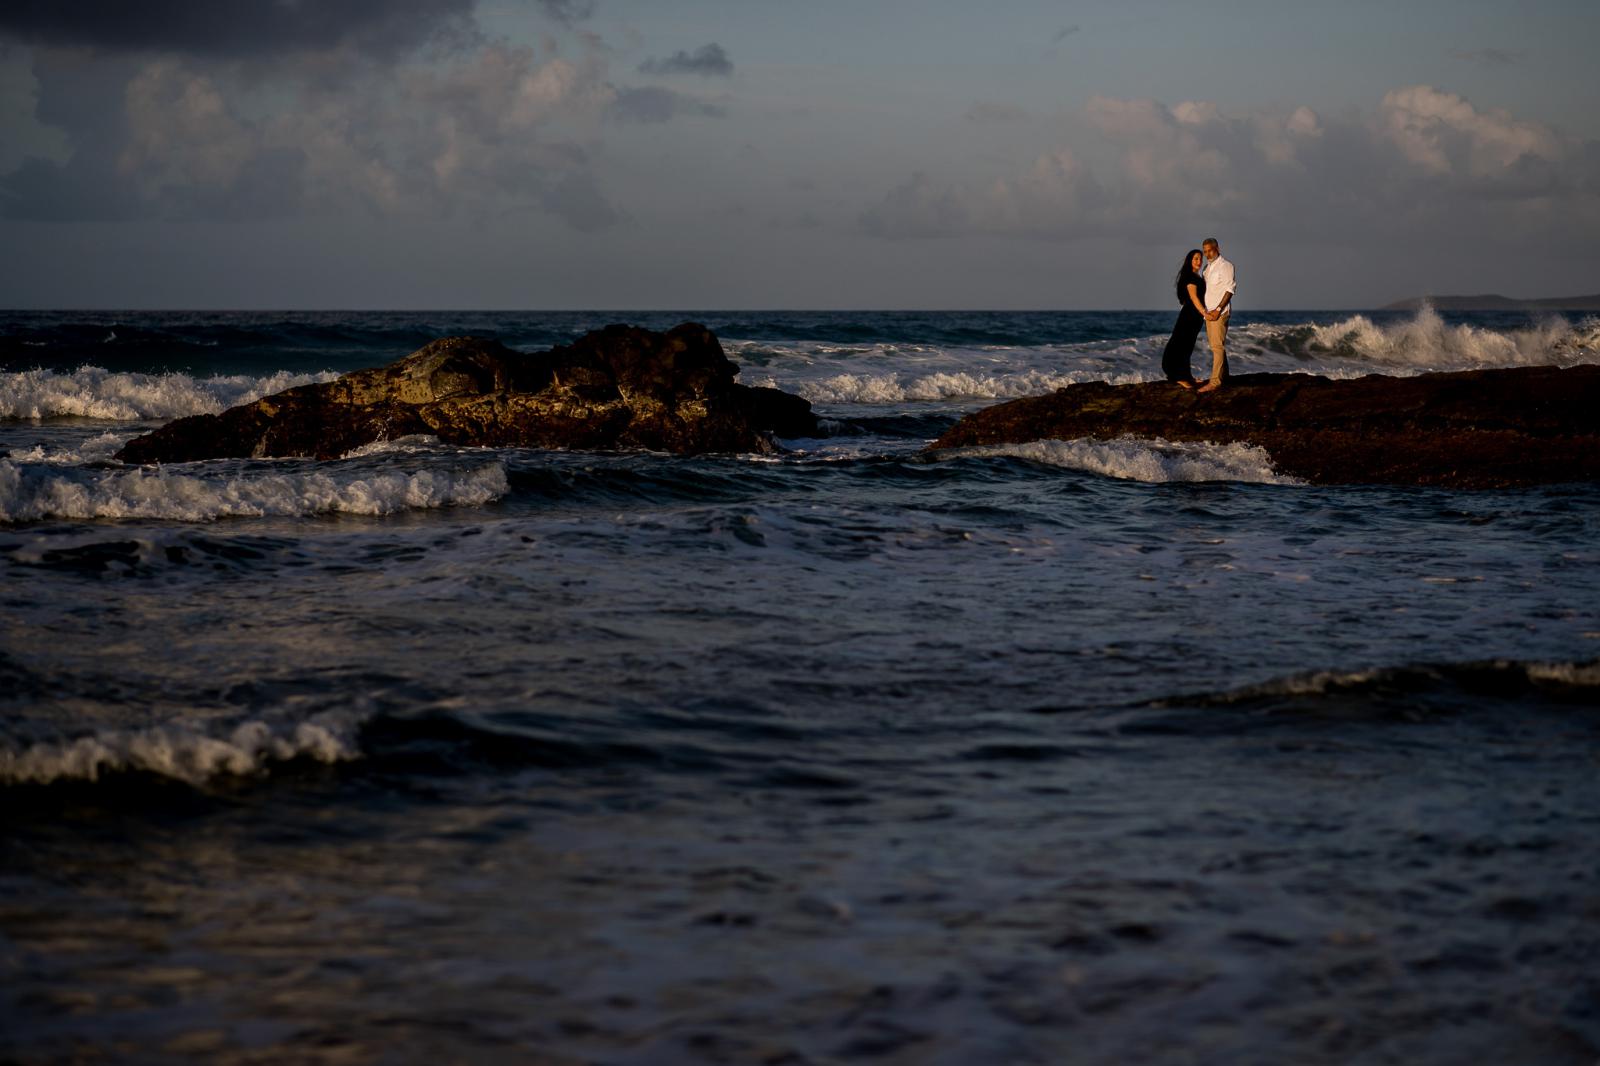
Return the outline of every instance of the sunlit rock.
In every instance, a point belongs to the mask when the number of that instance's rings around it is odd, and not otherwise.
[[[715,335],[703,325],[686,322],[664,333],[619,324],[590,332],[573,344],[531,354],[512,350],[497,341],[471,337],[442,338],[389,366],[355,371],[330,382],[296,387],[217,414],[182,418],[130,442],[115,457],[129,463],[177,462],[230,457],[339,457],[361,446],[413,434],[432,434],[445,443],[472,446],[658,450],[686,454],[714,452],[771,452],[777,448],[774,438],[816,435],[816,421],[806,400],[774,389],[744,386],[734,381],[739,368],[727,359]]]
[[[1335,380],[1309,375],[1250,374],[1232,377],[1221,390],[1201,395],[1166,382],[1113,385],[1095,382],[1072,385],[1046,395],[1001,403],[967,416],[930,446],[943,449],[1049,440],[1135,438],[1251,444],[1268,452],[1278,473],[1318,484],[1378,483],[1487,488],[1600,479],[1600,366],[1534,367]]]

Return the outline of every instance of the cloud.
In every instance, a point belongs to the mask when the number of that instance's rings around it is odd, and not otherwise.
[[[1493,47],[1487,47],[1483,49],[1454,51],[1449,54],[1454,58],[1489,66],[1509,66],[1520,62],[1522,52]]]
[[[579,171],[570,171],[542,193],[542,205],[581,232],[592,232],[607,229],[619,221],[619,213],[599,189],[592,175]]]
[[[1533,232],[1592,240],[1600,236],[1600,218],[1592,194],[1600,182],[1600,143],[1569,140],[1543,124],[1517,118],[1502,110],[1478,108],[1459,95],[1422,85],[1389,91],[1372,111],[1333,119],[1306,108],[1231,111],[1209,101],[1186,101],[1169,106],[1153,100],[1093,97],[1080,115],[1088,131],[1071,145],[1039,151],[1022,169],[977,181],[939,181],[925,169],[891,188],[859,215],[861,229],[889,239],[986,234],[1056,239],[1100,235],[1153,240],[1202,228],[1254,233],[1286,239],[1392,239],[1397,232],[1453,236],[1468,227],[1524,240]]]
[[[682,117],[724,115],[721,104],[661,87],[622,87],[608,77],[614,52],[587,30],[576,29],[577,56],[562,56],[547,36],[536,49],[483,38],[472,22],[474,0],[268,0],[240,5],[153,0],[133,19],[134,4],[74,1],[0,6],[0,30],[33,43],[11,49],[0,39],[0,89],[11,88],[0,107],[9,134],[0,147],[0,216],[16,219],[243,219],[356,214],[494,216],[532,207],[588,232],[627,220],[594,172],[606,124],[655,124]],[[589,0],[549,0],[538,5],[552,18],[570,25],[593,14]],[[728,63],[720,47],[711,44],[688,59],[703,66]]]
[[[14,169],[30,156],[61,162],[71,154],[65,131],[38,121],[39,83],[23,50],[0,47],[0,130],[5,134],[0,140],[0,173]]]
[[[865,231],[883,237],[940,237],[976,233],[1046,237],[1077,236],[1098,228],[1108,199],[1105,191],[1070,150],[1063,149],[1039,155],[1024,172],[978,184],[952,187],[937,184],[924,172],[915,172],[909,180],[889,191],[882,201],[862,214],[859,221]]]
[[[1461,174],[1493,180],[1522,165],[1555,162],[1566,150],[1553,130],[1536,123],[1517,120],[1504,110],[1480,111],[1462,97],[1427,86],[1413,86],[1387,92],[1379,109],[1383,133],[1414,164],[1432,174]]]
[[[35,51],[41,87],[40,117],[58,119],[70,133],[75,150],[64,163],[33,158],[0,179],[0,212],[9,217],[57,220],[112,217],[250,218],[357,213],[388,215],[491,214],[520,204],[547,210],[581,229],[598,229],[617,220],[589,166],[589,153],[572,134],[598,122],[618,96],[598,58],[537,60],[532,50],[497,43],[454,55],[450,62],[369,66],[363,74],[337,86],[316,77],[317,65],[279,64],[279,78],[259,85],[234,64],[169,54],[108,64],[92,62],[76,52]]]
[[[665,122],[679,115],[697,115],[720,118],[726,114],[723,108],[674,91],[658,87],[619,88],[609,106],[608,117],[618,122],[648,124]]]
[[[259,153],[258,132],[231,112],[213,80],[203,75],[191,74],[176,60],[162,59],[147,66],[126,88],[126,106],[131,136],[116,165],[120,174],[140,183],[146,192],[155,193],[164,187],[189,185],[214,188],[233,186],[246,166],[253,163]]]
[[[139,0],[52,0],[48,2],[17,2],[0,4],[0,36],[46,46],[87,47],[109,51],[166,52],[194,55],[245,57],[308,50],[346,49],[390,59],[436,39],[470,39],[475,33],[472,16],[475,0],[338,0],[334,2],[284,2],[280,0]]]
[[[1081,28],[1077,23],[1062,27],[1053,34],[1050,43],[1053,46],[1059,44],[1070,36],[1080,32]]]
[[[1027,112],[1019,106],[1001,102],[978,101],[971,105],[963,115],[966,120],[983,123],[1014,121],[1027,118]]]
[[[595,6],[593,0],[538,0],[538,5],[545,14],[556,21],[569,26],[592,17]]]
[[[660,75],[683,74],[695,74],[709,76],[730,76],[733,71],[733,65],[726,52],[719,44],[713,42],[703,46],[692,54],[681,50],[664,59],[647,59],[638,68],[641,72]]]

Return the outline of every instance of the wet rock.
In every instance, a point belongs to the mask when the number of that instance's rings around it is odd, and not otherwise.
[[[1471,488],[1490,488],[1600,479],[1600,366],[1536,367],[1337,380],[1308,375],[1249,374],[1233,377],[1221,391],[1200,395],[1165,382],[1117,385],[1095,382],[1068,386],[1050,394],[998,404],[965,417],[929,447],[943,449],[1060,439],[1132,437],[1186,442],[1243,443],[1264,448],[1280,473],[1318,484],[1380,483]]]
[[[777,390],[736,384],[737,366],[726,358],[715,335],[701,324],[685,323],[663,333],[619,324],[590,332],[571,345],[533,353],[515,351],[494,340],[470,337],[442,338],[390,366],[354,371],[331,382],[301,386],[217,414],[182,418],[128,443],[115,457],[128,463],[177,462],[229,457],[339,457],[360,446],[413,434],[432,434],[449,444],[584,449],[646,449],[682,453],[775,451],[774,437],[815,435],[818,426],[806,400]]]

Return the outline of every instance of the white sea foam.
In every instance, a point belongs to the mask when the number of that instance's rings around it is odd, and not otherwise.
[[[1564,662],[1539,662],[1526,664],[1527,677],[1535,683],[1555,684],[1577,688],[1600,688],[1600,659],[1580,663]]]
[[[42,444],[23,451],[12,451],[6,458],[16,462],[41,463],[67,465],[108,461],[134,435],[127,432],[108,431],[79,442],[77,446],[63,449],[54,449]]]
[[[200,378],[181,373],[115,373],[99,367],[84,367],[69,373],[42,369],[0,373],[0,419],[80,417],[115,420],[153,420],[220,412],[224,409],[303,384],[333,380],[338,375],[331,371],[315,374],[294,374],[282,371],[266,376],[235,375]]]
[[[1089,381],[1128,383],[1160,379],[1165,335],[1035,345],[831,345],[808,342],[723,341],[731,356],[748,362],[745,383],[783,388],[818,404],[869,405],[999,400],[1042,394],[1064,386]],[[1356,314],[1325,324],[1240,324],[1229,333],[1232,372],[1312,372],[1332,378],[1349,378],[1377,372],[1402,375],[1433,371],[1600,362],[1600,318],[1592,317],[1573,323],[1553,313],[1518,329],[1496,329],[1470,324],[1451,325],[1429,307],[1412,316],[1387,322]],[[1202,340],[1191,360],[1202,376],[1209,368],[1209,354]]]
[[[1107,374],[1103,368],[1063,372],[1027,370],[1012,373],[989,373],[958,371],[923,374],[839,374],[816,380],[785,381],[769,377],[751,383],[788,389],[815,403],[877,405],[971,399],[1007,399],[1044,394],[1068,385],[1088,381],[1107,381],[1121,383],[1150,380],[1151,374],[1139,371]]]
[[[510,491],[505,468],[499,460],[456,469],[434,468],[414,472],[390,471],[376,472],[334,467],[309,472],[177,473],[167,468],[114,470],[61,470],[0,460],[0,521],[11,522],[48,519],[141,518],[199,522],[234,516],[299,516],[329,513],[380,515],[403,510],[489,503]]]
[[[1450,325],[1432,308],[1424,306],[1412,318],[1381,325],[1363,315],[1354,315],[1331,324],[1282,327],[1257,324],[1240,331],[1238,339],[1249,339],[1270,352],[1277,351],[1317,362],[1351,363],[1385,371],[1436,371],[1536,365],[1568,365],[1600,361],[1600,318],[1590,317],[1574,325],[1553,314],[1522,329],[1497,330],[1467,323]]]
[[[1457,663],[1417,664],[1343,671],[1331,670],[1294,674],[1200,698],[1205,702],[1231,704],[1257,701],[1264,698],[1322,696],[1377,686],[1398,686],[1406,688],[1444,684],[1454,678],[1470,678],[1481,674],[1520,675],[1531,685],[1561,688],[1600,688],[1600,659],[1581,662],[1496,659],[1484,661]],[[1166,703],[1190,701],[1197,697],[1181,697]]]
[[[1286,676],[1262,683],[1233,689],[1214,697],[1210,701],[1224,703],[1247,702],[1264,698],[1285,696],[1292,697],[1324,695],[1352,688],[1359,688],[1397,674],[1395,669],[1370,669],[1349,671],[1316,671]],[[1407,668],[1414,673],[1418,668]]]
[[[390,454],[412,454],[437,450],[442,446],[438,436],[427,434],[412,434],[389,440],[376,441],[360,446],[345,453],[342,457],[347,459]]]
[[[1016,444],[956,449],[943,453],[945,457],[970,456],[1008,456],[1118,478],[1152,483],[1222,481],[1293,485],[1301,483],[1276,472],[1265,449],[1241,443],[1170,442],[1160,439],[1119,438],[1112,440],[1085,439],[1045,440]]]
[[[300,722],[245,721],[214,731],[179,725],[157,726],[143,729],[108,731],[70,740],[40,742],[18,749],[0,750],[0,784],[44,784],[73,780],[96,781],[103,775],[120,772],[146,772],[197,785],[223,775],[247,775],[261,772],[274,763],[303,758],[332,764],[361,757],[357,736],[363,716],[352,712],[328,712]]]

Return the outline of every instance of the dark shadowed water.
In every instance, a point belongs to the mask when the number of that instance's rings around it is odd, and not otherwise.
[[[1250,447],[1062,441],[928,457],[920,447],[967,409],[1076,380],[1157,378],[1166,314],[683,313],[590,315],[0,315],[0,1060],[59,1061],[654,1063],[1596,1062],[1600,1045],[1600,485],[1480,493],[1297,485]],[[695,458],[459,449],[412,437],[336,461],[227,461],[139,471],[108,460],[121,442],[166,420],[404,354],[434,336],[472,330],[535,349],[614,319],[664,327],[687,317],[712,325],[749,380],[801,391],[831,420],[831,434],[778,457]],[[1278,313],[1239,319],[1235,370],[1304,368],[1333,375],[1600,360],[1593,319]]]

